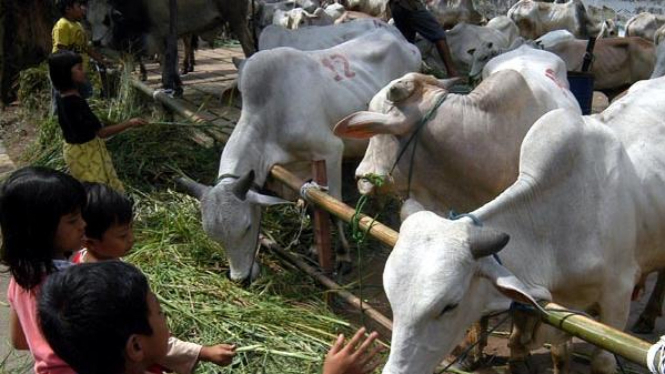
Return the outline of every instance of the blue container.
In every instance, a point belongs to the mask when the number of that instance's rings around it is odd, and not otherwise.
[[[581,108],[584,115],[592,114],[591,113],[593,98],[593,93],[594,79],[593,74],[587,73],[568,71],[568,79],[571,91],[577,100]]]

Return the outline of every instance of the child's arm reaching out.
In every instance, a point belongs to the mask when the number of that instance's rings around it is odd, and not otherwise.
[[[230,364],[235,354],[235,345],[230,345],[222,344],[211,346],[203,346],[194,343],[182,341],[174,337],[170,337],[168,343],[168,350],[165,358],[158,363],[165,368],[173,371],[178,374],[191,374],[199,361],[211,362],[219,366],[225,366]]]

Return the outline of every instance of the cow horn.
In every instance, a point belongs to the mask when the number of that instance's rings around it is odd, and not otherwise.
[[[232,190],[235,196],[244,201],[246,197],[247,193],[251,188],[255,178],[255,174],[253,170],[250,170],[249,172],[239,178],[234,184]]]
[[[496,254],[504,248],[510,240],[510,236],[506,233],[487,228],[481,228],[470,235],[469,243],[470,251],[474,259],[477,259]]]
[[[406,99],[412,95],[414,91],[415,87],[414,83],[411,81],[398,81],[389,88],[387,95],[387,99],[393,102],[400,102]]]
[[[202,184],[194,181],[188,178],[177,178],[176,183],[185,189],[186,193],[200,200],[211,190],[211,187]]]

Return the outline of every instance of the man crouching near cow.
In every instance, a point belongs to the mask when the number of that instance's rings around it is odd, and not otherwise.
[[[459,76],[452,61],[450,50],[447,44],[445,31],[435,18],[426,8],[421,0],[389,0],[390,8],[395,25],[410,43],[414,43],[416,34],[417,33],[434,44],[446,68],[448,77],[454,77]]]

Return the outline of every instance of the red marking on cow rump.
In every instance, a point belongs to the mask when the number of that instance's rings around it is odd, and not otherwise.
[[[347,58],[340,54],[334,54],[327,57],[321,58],[321,63],[328,69],[332,71],[335,75],[334,76],[334,81],[340,81],[346,78],[351,78],[355,77],[356,73],[351,70],[350,64]],[[336,61],[342,63],[342,72],[343,76],[337,71]]]
[[[548,69],[545,71],[545,75],[553,81],[554,81],[555,84],[561,88],[565,88],[565,84],[564,86],[557,78],[555,73],[552,69]]]

